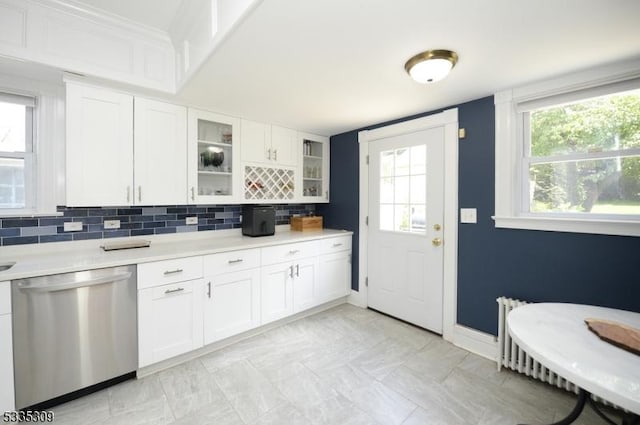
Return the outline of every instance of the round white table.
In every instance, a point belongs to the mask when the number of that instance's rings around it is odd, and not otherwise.
[[[640,329],[640,313],[586,305],[555,303],[535,303],[518,307],[509,313],[507,320],[510,335],[521,348],[544,366],[583,389],[575,410],[563,421],[557,424],[567,424],[573,422],[572,413],[577,417],[590,397],[589,392],[640,416],[640,356],[606,342],[590,331],[584,321],[587,317],[614,321]],[[634,423],[638,420],[636,416],[623,423]]]

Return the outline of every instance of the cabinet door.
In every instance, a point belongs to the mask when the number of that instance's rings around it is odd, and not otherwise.
[[[133,197],[133,97],[117,92],[67,83],[66,92],[66,206],[118,206],[132,204]]]
[[[318,284],[319,280],[318,265],[318,257],[298,261],[294,266],[293,291],[293,297],[294,313],[308,309],[320,303],[319,291]]]
[[[271,160],[279,165],[286,166],[296,166],[297,164],[298,151],[297,132],[291,129],[275,126],[271,126],[271,153],[270,151]]]
[[[192,280],[194,281],[181,282],[145,289],[138,291],[138,322],[139,366],[143,367],[171,357],[197,349],[203,345],[203,319],[202,312],[203,280]]]
[[[240,120],[235,118],[190,108],[188,112],[188,169],[189,203],[196,204],[232,203],[240,200],[242,177],[240,166]]]
[[[207,278],[205,286],[204,325],[204,343],[208,344],[256,327],[260,325],[260,270],[256,268],[238,272],[228,273]]]
[[[330,165],[329,138],[301,133],[297,143],[301,153],[299,153],[299,175],[297,187],[300,188],[297,196],[304,202],[324,203],[329,202],[329,173]]]
[[[243,162],[251,162],[266,163],[272,161],[270,126],[266,124],[247,120],[241,120],[241,133],[242,143],[241,141],[242,159]]]
[[[343,251],[336,253],[321,255],[319,259],[319,278],[318,287],[320,302],[330,301],[348,295],[351,289],[351,251]]]
[[[260,288],[261,296],[261,323],[262,325],[293,314],[293,293],[292,289],[293,267],[292,263],[285,263],[262,267]]]
[[[185,204],[187,199],[187,118],[186,107],[135,97],[134,177],[135,189],[134,204],[141,205],[168,205]]]
[[[13,364],[11,314],[0,315],[0,412],[2,412],[14,410],[14,377]]]

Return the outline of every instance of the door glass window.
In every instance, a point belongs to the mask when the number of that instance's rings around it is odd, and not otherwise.
[[[426,146],[422,145],[380,152],[380,230],[407,233],[426,233]]]

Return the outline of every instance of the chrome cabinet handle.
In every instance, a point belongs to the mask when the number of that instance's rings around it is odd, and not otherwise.
[[[173,270],[168,270],[164,272],[164,275],[169,275],[183,272],[183,269],[178,269],[180,268]]]
[[[277,161],[277,149],[275,149],[273,150],[274,156],[274,160]]]
[[[60,283],[55,285],[44,284],[38,285],[23,285],[22,283],[18,284],[20,290],[38,292],[53,292],[80,288],[125,281],[131,277],[132,273],[130,272],[126,272],[120,274],[110,275],[78,282],[73,281]]]
[[[195,191],[194,187],[191,187],[191,199],[192,201],[195,200]]]
[[[335,243],[334,242],[333,247],[338,247],[343,245],[343,243]]]
[[[175,289],[167,290],[166,289],[165,294],[175,293],[179,292],[184,291],[184,288],[177,288]]]
[[[128,204],[130,202],[131,188],[130,186],[127,186],[127,191],[126,200]]]
[[[271,149],[268,149],[267,151],[268,159],[271,160]]]
[[[290,249],[289,254],[292,255],[296,254],[300,252],[299,250],[291,250]]]
[[[289,277],[293,278],[294,277],[293,266],[290,266],[289,268],[290,272],[289,273]]]
[[[297,264],[296,267],[296,276],[299,277],[299,264]]]
[[[207,285],[208,285],[208,290],[207,294],[209,299],[211,298],[211,282],[209,281]]]
[[[235,260],[230,260],[229,259],[228,264],[234,264],[243,262],[243,259],[237,259]]]
[[[138,201],[142,202],[140,201],[142,201],[141,186],[139,186],[138,189]]]

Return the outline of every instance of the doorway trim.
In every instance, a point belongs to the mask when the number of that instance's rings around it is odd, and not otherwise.
[[[444,127],[444,194],[443,249],[443,339],[453,342],[455,327],[457,320],[457,263],[458,241],[458,117],[458,108],[452,108],[439,113],[386,126],[371,130],[366,130],[358,132],[359,152],[359,258],[358,291],[353,291],[349,301],[362,307],[368,307],[368,298],[366,281],[368,266],[368,227],[367,223],[369,198],[368,167],[369,142],[380,139],[424,130],[435,127]]]

